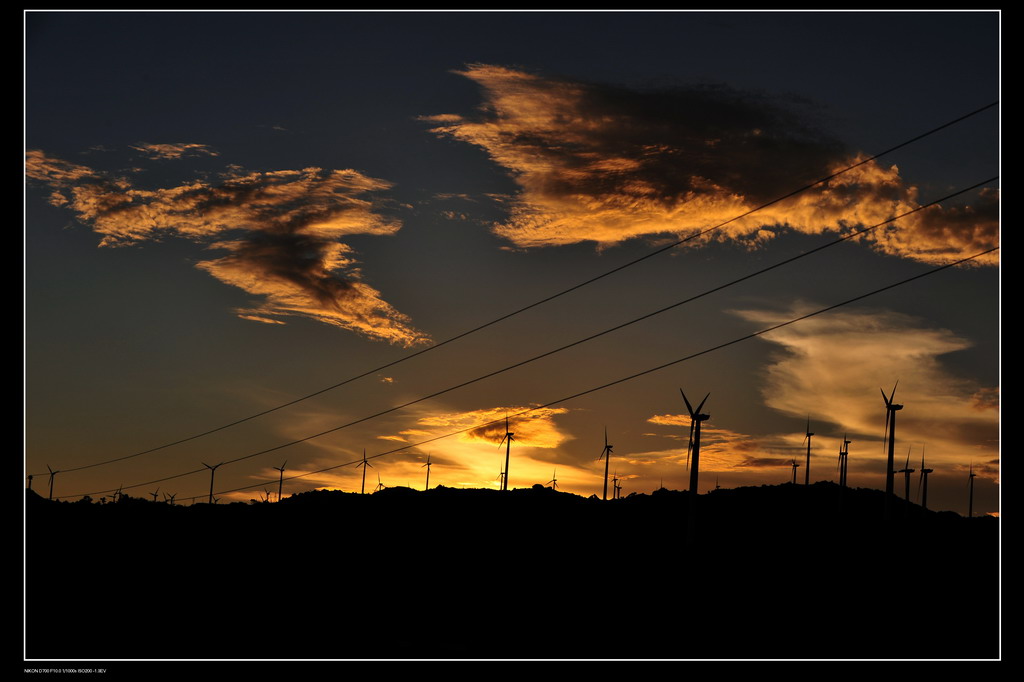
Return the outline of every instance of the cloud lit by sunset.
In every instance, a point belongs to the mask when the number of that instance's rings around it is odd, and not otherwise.
[[[476,64],[458,73],[479,84],[485,99],[477,114],[424,116],[434,133],[477,145],[510,174],[520,188],[507,220],[494,226],[494,233],[522,248],[593,242],[603,248],[632,238],[674,235],[681,237],[716,226],[791,191],[794,186],[827,176],[862,160],[836,140],[812,128],[782,102],[722,87],[635,91],[532,74],[506,67]],[[918,206],[918,190],[900,177],[898,167],[872,161],[815,189],[731,223],[707,237],[759,245],[785,229],[806,233],[837,232],[874,225]],[[866,236],[865,240],[884,253],[935,263],[970,255],[997,244],[997,196],[991,191],[972,207],[933,207]],[[983,262],[996,263],[994,255]]]

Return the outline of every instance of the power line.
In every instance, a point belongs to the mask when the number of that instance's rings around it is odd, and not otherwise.
[[[760,205],[725,221],[663,246],[605,272],[470,329],[433,344],[407,355],[329,386],[262,411],[220,426],[151,448],[115,458],[86,465],[64,469],[65,473],[109,464],[145,455],[213,434],[304,401],[424,354],[494,325],[586,286],[702,236],[824,183],[854,169],[965,120],[998,105],[998,101],[984,106],[864,159],[856,163]]]
[[[509,415],[510,418],[524,415],[612,387],[759,336],[895,288],[997,251],[1000,247],[996,246],[971,256],[939,266],[902,280],[812,312],[694,353],[592,388]],[[371,456],[366,459],[374,459],[470,431],[501,423],[505,417],[458,430]],[[339,429],[333,429],[322,433],[228,461],[223,463],[236,462],[296,444]],[[144,486],[200,472],[202,468],[185,473],[121,488],[128,489]],[[325,472],[360,462],[360,459],[292,477],[288,480]],[[266,484],[266,482],[219,492],[222,494],[244,490]],[[93,495],[112,491],[104,490],[82,495]],[[81,495],[69,495],[64,497],[77,497]]]

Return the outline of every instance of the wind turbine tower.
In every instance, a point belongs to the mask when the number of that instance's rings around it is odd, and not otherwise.
[[[934,469],[925,468],[925,460],[924,445],[922,445],[922,461],[920,470],[919,487],[918,495],[921,503],[922,509],[927,510],[927,478],[928,474],[933,473]]]
[[[603,500],[607,501],[608,476],[610,457],[613,446],[608,443],[607,430],[605,427],[604,442],[604,448],[598,460],[604,458],[606,463],[604,477]]]
[[[279,481],[278,502],[280,502],[282,497],[283,483],[283,474],[287,460],[279,467],[272,467],[280,472]]]
[[[885,502],[885,518],[889,519],[890,513],[891,500],[894,490],[894,453],[896,421],[896,412],[902,409],[903,405],[894,403],[894,396],[898,381],[897,381],[890,395],[886,397],[884,390],[880,389],[886,408],[886,424],[884,438],[888,437]]]
[[[366,457],[365,448],[363,450],[363,458],[361,462],[357,466],[363,467],[362,481],[361,490],[361,494],[365,494],[365,484],[366,468],[368,467],[372,468],[372,465],[369,464]]]
[[[216,469],[223,464],[223,462],[213,466],[203,463],[203,465],[211,470],[211,479],[208,504],[214,504],[213,496],[214,482],[214,477]]]
[[[815,434],[809,431],[809,414],[808,416],[805,438],[807,445],[805,473],[805,485],[809,485],[809,474],[811,450],[811,437]]]
[[[690,438],[687,455],[687,465],[689,466],[690,459],[692,451],[693,466],[690,470],[690,493],[696,496],[698,489],[701,423],[709,419],[709,415],[700,412],[710,394],[709,392],[694,410],[680,387],[680,392],[686,405],[691,418],[690,431]]]
[[[426,467],[427,471],[426,470],[426,474],[425,491],[429,489],[429,480],[430,474],[431,460],[430,458],[431,456],[428,452],[428,457],[426,463],[420,467]]]
[[[506,414],[506,431],[501,442],[499,444],[499,449],[502,444],[506,444],[506,456],[503,480],[502,483],[502,490],[508,490],[508,484],[509,463],[510,455],[510,446],[514,439],[515,434],[509,431],[509,424],[508,417]]]
[[[58,470],[52,470],[48,464],[47,468],[49,471],[49,495],[48,499],[53,500],[53,489],[54,479],[56,475],[61,472]]]
[[[852,441],[848,440],[845,433],[843,442],[839,452],[839,469],[840,487],[845,488],[847,484],[847,474],[848,446]]]
[[[904,468],[898,471],[897,473],[903,473],[905,477],[905,502],[909,503],[909,496],[911,475],[916,470],[909,468],[909,460],[912,449],[912,445],[908,449],[908,453]]]

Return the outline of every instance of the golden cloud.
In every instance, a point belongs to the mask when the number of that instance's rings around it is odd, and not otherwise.
[[[131,148],[142,152],[151,158],[164,160],[181,158],[187,156],[197,156],[201,155],[218,156],[219,153],[211,149],[208,145],[195,143],[173,143],[153,144],[140,142],[136,145],[130,145]]]
[[[459,73],[480,84],[486,101],[476,116],[441,115],[422,118],[436,125],[431,132],[477,145],[512,175],[522,191],[510,204],[508,221],[492,230],[518,247],[538,247],[592,241],[603,246],[642,236],[690,234],[736,217],[803,184],[831,174],[860,160],[837,142],[805,126],[795,114],[766,99],[718,87],[641,92],[547,78],[497,66],[473,65]],[[776,229],[789,229],[807,233],[840,232],[873,225],[918,206],[916,189],[903,183],[896,168],[869,162],[821,186],[713,232],[709,238],[741,240],[753,246],[770,239]],[[864,239],[883,252],[929,262],[940,262],[976,253],[998,243],[998,200],[995,191],[988,190],[974,206],[959,208],[931,207]]]
[[[897,448],[925,443],[930,463],[948,466],[971,459],[987,459],[997,455],[999,446],[999,413],[993,401],[998,389],[977,385],[974,381],[956,376],[945,367],[942,357],[971,345],[949,330],[929,328],[913,317],[887,311],[862,312],[837,312],[776,330],[759,337],[781,349],[764,372],[762,394],[767,406],[803,420],[810,413],[812,425],[826,423],[838,434],[848,432],[852,441],[851,456],[882,457],[881,440],[885,426],[885,410],[880,388],[888,395],[899,379],[895,400],[906,407],[897,414]],[[763,325],[778,322],[800,313],[800,309],[782,312],[738,311],[739,316]]]
[[[112,178],[34,151],[28,153],[28,176],[55,187],[51,202],[69,207],[102,238],[100,246],[115,246],[176,236],[209,243],[209,249],[226,252],[223,256],[197,263],[197,267],[228,284],[262,298],[260,305],[236,311],[242,318],[267,323],[279,322],[282,316],[302,316],[406,347],[429,339],[411,326],[409,319],[380,298],[380,292],[362,281],[351,248],[337,239],[354,234],[390,235],[400,230],[400,224],[377,213],[372,202],[360,196],[390,187],[389,183],[349,170],[304,169],[246,173],[233,169],[218,185],[199,180],[166,189],[148,190],[136,188],[125,178]]]
[[[505,417],[531,408],[519,406],[489,408],[430,416],[422,418],[417,422],[423,426],[438,427],[453,430],[470,427],[475,424],[486,424],[459,435],[459,440],[466,442],[486,441],[496,445],[501,442],[506,433]],[[539,408],[527,414],[509,417],[508,428],[514,435],[514,443],[520,446],[543,448],[555,448],[571,437],[558,429],[552,417],[568,412],[567,408]]]

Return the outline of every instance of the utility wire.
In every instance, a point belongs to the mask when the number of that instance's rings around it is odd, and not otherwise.
[[[380,366],[321,389],[276,406],[220,426],[151,448],[112,459],[62,470],[64,472],[72,472],[122,461],[165,449],[221,431],[293,405],[419,356],[482,330],[614,274],[764,209],[801,193],[892,152],[904,147],[998,105],[998,101],[984,106],[864,159],[856,163],[760,205],[725,221],[663,246],[605,272],[470,329]]]
[[[686,356],[568,396],[509,415],[509,419],[521,416],[612,387],[759,336],[895,288],[997,251],[1000,247],[996,246],[971,256],[939,266],[902,280],[812,312],[734,339]],[[505,422],[505,417],[465,428],[370,456],[365,459],[374,459],[470,431]],[[287,447],[336,430],[332,430],[231,460],[225,460],[225,464],[239,461]],[[119,489],[132,489],[204,471],[197,469],[192,471],[160,479],[123,487]],[[287,478],[291,480],[328,471],[362,462],[360,459]],[[267,481],[256,484],[219,492],[223,494],[267,485]],[[92,495],[113,492],[115,489],[83,494]],[[83,495],[70,495],[58,497],[78,497]]]

